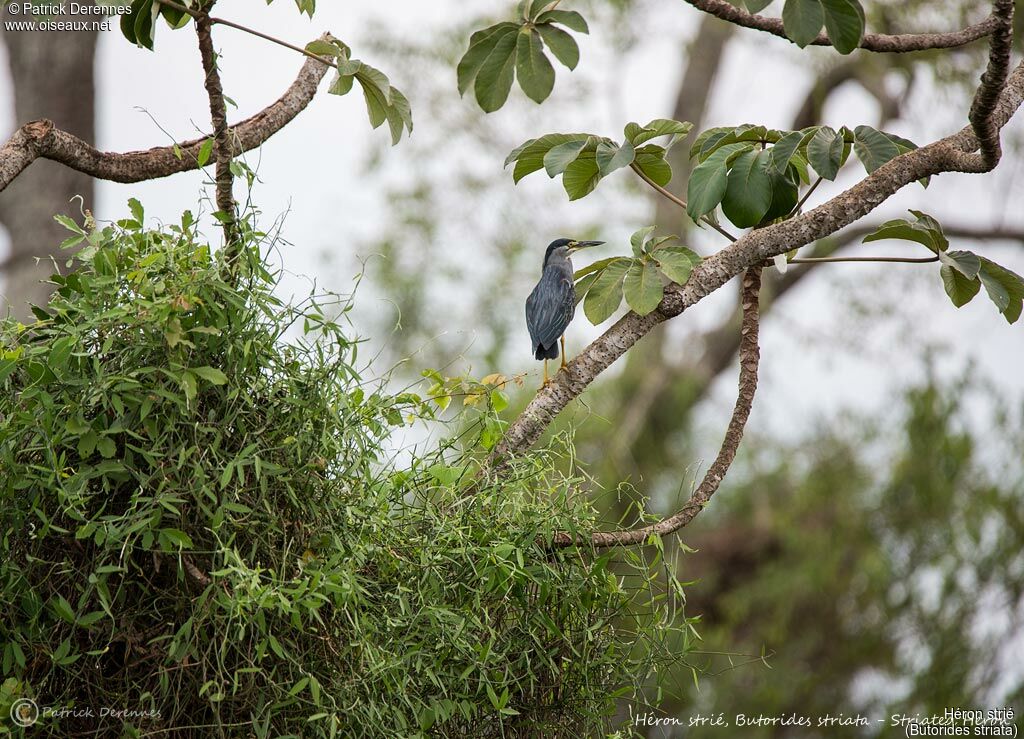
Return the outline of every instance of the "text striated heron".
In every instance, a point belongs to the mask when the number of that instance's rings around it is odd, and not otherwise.
[[[526,317],[534,354],[537,360],[544,360],[544,385],[548,384],[547,360],[557,358],[559,354],[558,344],[560,339],[562,346],[562,359],[560,369],[566,366],[564,332],[574,316],[576,300],[573,278],[574,272],[569,255],[576,250],[606,243],[601,241],[580,241],[568,239],[557,239],[547,247],[544,259],[541,278],[526,301]]]

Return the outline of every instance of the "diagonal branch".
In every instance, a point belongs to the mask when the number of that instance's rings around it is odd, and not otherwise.
[[[125,183],[145,181],[196,169],[200,149],[207,138],[195,139],[173,146],[121,153],[102,152],[73,135],[56,127],[51,120],[43,119],[29,122],[17,130],[0,148],[0,191],[7,187],[21,172],[39,158],[52,160],[99,179]],[[297,116],[310,102],[328,68],[323,62],[309,59],[302,67],[295,81],[278,100],[260,112],[228,129],[233,156],[258,147]]]
[[[970,125],[957,133],[892,159],[849,189],[814,209],[779,223],[751,231],[698,265],[685,285],[670,285],[657,309],[643,317],[630,311],[591,344],[535,396],[509,428],[489,459],[491,470],[500,469],[510,457],[531,447],[564,407],[583,392],[595,378],[658,324],[680,314],[745,270],[773,257],[825,237],[860,219],[905,186],[922,178],[946,172],[977,172],[979,140]],[[1024,102],[1024,62],[1008,76],[997,102],[987,117],[997,132]],[[998,9],[1005,0],[996,0]]]
[[[865,34],[860,45],[861,49],[874,52],[901,53],[928,50],[955,48],[975,41],[992,33],[1000,25],[994,13],[984,20],[960,30],[951,32],[921,33],[891,35],[883,34]],[[787,36],[781,19],[753,14],[724,0],[684,0],[697,9],[739,26],[761,31],[789,40]],[[832,46],[826,34],[822,33],[810,43],[820,46]]]
[[[761,281],[761,267],[755,266],[746,270],[743,277],[741,297],[743,316],[740,329],[740,369],[738,395],[725,437],[715,460],[684,507],[673,515],[655,523],[634,529],[609,532],[595,532],[590,535],[590,544],[600,548],[644,544],[651,535],[666,536],[689,524],[703,509],[720,486],[735,458],[749,416],[757,386],[760,353],[758,343],[759,321],[759,296]],[[552,546],[567,547],[579,543],[577,538],[560,531],[554,536]]]

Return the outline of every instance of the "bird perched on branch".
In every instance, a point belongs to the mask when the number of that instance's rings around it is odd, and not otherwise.
[[[580,241],[568,239],[558,239],[547,246],[542,269],[542,277],[526,301],[526,318],[531,340],[532,350],[536,359],[544,361],[544,385],[548,384],[547,361],[559,357],[558,342],[562,344],[562,359],[560,369],[566,366],[564,332],[574,315],[576,302],[573,277],[574,273],[570,255],[577,250],[606,243],[601,241]]]

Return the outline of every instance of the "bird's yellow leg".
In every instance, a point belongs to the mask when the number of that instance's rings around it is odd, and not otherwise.
[[[560,337],[561,345],[561,361],[560,370],[566,368],[566,357],[565,340],[564,335]]]
[[[543,381],[542,388],[546,387],[549,382],[548,372],[547,369],[548,365],[548,361],[546,358],[544,361],[544,377]]]

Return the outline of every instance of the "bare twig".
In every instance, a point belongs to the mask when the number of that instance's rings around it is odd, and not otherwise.
[[[960,30],[951,32],[902,34],[895,35],[879,34],[865,34],[859,47],[868,51],[898,53],[958,47],[985,37],[997,28],[998,21],[993,14],[984,20]],[[781,19],[752,14],[745,10],[724,0],[685,0],[693,7],[736,25],[765,32],[788,40]],[[822,46],[832,46],[826,34],[822,33],[810,44]]]
[[[823,179],[820,175],[805,193],[790,213],[789,216],[795,215],[795,214],[800,212],[802,208],[809,198],[821,183]]]
[[[939,261],[939,256],[920,258],[888,257],[882,256],[870,256],[866,257],[813,257],[795,258],[787,260],[791,264],[806,264],[825,263],[848,262],[871,262],[894,263],[905,263],[914,264],[931,263]]]
[[[301,54],[313,60],[321,62],[337,69],[337,63],[332,59],[315,54],[303,48],[257,30],[226,19],[210,16],[204,12],[194,10],[171,0],[156,0],[156,2],[187,14],[195,19],[206,18],[211,25],[221,25],[235,29],[271,42]]]
[[[649,177],[641,168],[633,162],[630,166],[638,175],[642,179],[654,189],[669,200],[677,205],[685,211],[687,207],[686,202],[679,198]],[[732,242],[737,241],[735,237],[711,219],[706,216],[701,216],[701,220]]]
[[[589,543],[598,548],[643,544],[653,535],[666,536],[687,525],[700,513],[720,486],[735,458],[750,412],[757,387],[760,351],[758,344],[759,318],[759,293],[761,281],[761,269],[755,266],[747,269],[743,276],[741,296],[743,316],[740,329],[740,366],[738,395],[723,442],[716,458],[683,508],[673,515],[652,524],[634,529],[608,532],[595,532],[590,535]],[[556,547],[567,547],[580,543],[576,537],[559,531],[553,538],[552,545]]]
[[[192,139],[173,146],[121,153],[102,152],[73,135],[56,127],[52,121],[43,119],[27,123],[17,130],[0,148],[0,192],[6,187],[27,167],[38,158],[49,159],[99,179],[125,183],[146,181],[196,169],[199,152],[207,138]],[[318,85],[329,67],[320,61],[309,60],[303,66],[296,79],[281,98],[260,112],[229,129],[228,135],[234,156],[259,146],[297,116],[314,97]]]
[[[187,574],[199,585],[205,587],[209,585],[212,581],[210,577],[196,566],[186,554],[181,554],[181,560],[184,568]]]

